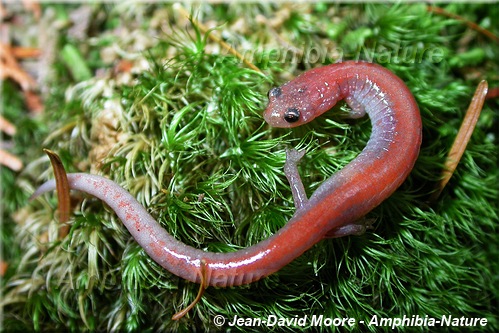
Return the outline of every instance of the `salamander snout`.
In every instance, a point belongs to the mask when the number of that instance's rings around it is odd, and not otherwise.
[[[270,125],[274,127],[285,128],[298,126],[300,123],[301,115],[300,108],[289,102],[286,94],[284,94],[282,88],[273,88],[268,91],[269,104],[264,112],[263,116],[266,122]]]

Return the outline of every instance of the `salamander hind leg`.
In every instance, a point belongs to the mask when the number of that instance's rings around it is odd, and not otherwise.
[[[365,108],[365,106],[361,103],[354,97],[353,96],[349,96],[345,98],[345,100],[350,108],[351,109],[347,116],[350,118],[355,119],[363,117],[366,113]]]
[[[301,209],[307,202],[308,200],[301,178],[299,174],[297,165],[305,153],[305,149],[300,151],[293,149],[286,149],[286,160],[284,168],[284,171],[290,185],[292,193],[295,206],[297,210]]]
[[[351,235],[361,235],[365,233],[367,229],[373,229],[372,225],[376,219],[361,218],[361,219],[345,225],[329,230],[324,236],[324,238],[338,238]]]

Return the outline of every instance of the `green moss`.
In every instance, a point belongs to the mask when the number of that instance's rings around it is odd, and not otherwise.
[[[22,115],[22,100],[7,83],[3,87],[6,117],[19,125],[14,148],[28,166],[19,175],[2,168],[3,251],[11,266],[1,284],[4,330],[49,330],[190,331],[195,328],[215,330],[214,316],[266,319],[270,315],[289,318],[314,315],[370,321],[372,317],[430,316],[486,317],[489,325],[475,329],[494,333],[498,328],[498,242],[497,100],[488,101],[460,165],[438,202],[429,206],[427,202],[478,81],[485,78],[491,87],[497,86],[497,45],[458,21],[430,13],[421,5],[247,5],[200,5],[193,15],[204,22],[217,21],[217,30],[231,37],[242,54],[247,44],[263,74],[247,69],[241,61],[224,53],[207,36],[185,24],[171,5],[93,5],[99,23],[89,29],[94,36],[80,45],[81,60],[99,74],[87,81],[73,82],[67,68],[56,62],[52,97],[46,100],[46,114],[33,121]],[[325,45],[324,50],[342,49],[344,59],[374,59],[394,71],[405,81],[417,99],[423,117],[424,139],[420,157],[408,181],[391,197],[367,216],[376,220],[374,229],[361,236],[322,241],[278,272],[252,285],[235,288],[208,288],[200,303],[184,318],[175,323],[169,318],[195,298],[198,286],[174,276],[157,265],[137,245],[114,214],[99,201],[76,193],[70,234],[58,241],[55,195],[33,202],[25,201],[36,185],[52,176],[49,163],[42,157],[42,145],[60,153],[68,170],[103,174],[126,187],[170,233],[186,244],[212,251],[233,251],[261,241],[281,228],[294,212],[289,186],[283,174],[284,148],[290,146],[308,149],[300,168],[309,195],[325,179],[352,160],[370,138],[369,120],[344,120],[340,106],[308,125],[292,130],[270,129],[261,118],[269,88],[322,63],[312,62],[306,53],[315,45]],[[449,4],[444,8],[486,26],[498,35],[497,27],[489,24],[491,5]],[[109,44],[121,48],[114,61],[95,61],[95,55]],[[135,64],[132,73],[118,72],[113,66],[125,59]],[[281,22],[271,26],[257,22],[257,15],[278,16]],[[361,326],[363,331],[390,331],[388,327]],[[262,327],[233,327],[234,331],[261,331]],[[322,58],[326,63],[336,61],[338,54],[331,52]],[[296,327],[274,327],[266,329],[296,331]],[[262,56],[273,52],[275,59]],[[414,326],[408,331],[425,331]]]

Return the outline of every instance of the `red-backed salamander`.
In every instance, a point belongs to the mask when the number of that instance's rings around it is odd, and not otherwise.
[[[418,156],[422,134],[422,126],[418,107],[413,96],[401,79],[388,70],[378,65],[368,63],[348,61],[310,70],[278,88],[269,90],[269,103],[263,117],[270,125],[278,127],[294,127],[308,122],[330,109],[343,98],[350,107],[352,117],[360,117],[367,113],[372,121],[372,133],[366,146],[360,154],[346,166],[321,184],[308,200],[296,167],[304,152],[288,151],[285,172],[291,186],[297,210],[287,224],[271,237],[245,249],[229,253],[213,253],[190,247],[171,236],[131,194],[114,182],[104,177],[81,173],[67,174],[70,188],[88,193],[102,200],[115,211],[131,234],[154,261],[177,276],[193,282],[222,287],[246,284],[256,281],[277,271],[289,263],[322,239],[360,233],[366,228],[358,221],[397,189],[410,173]],[[32,197],[55,189],[55,180],[44,183]]]

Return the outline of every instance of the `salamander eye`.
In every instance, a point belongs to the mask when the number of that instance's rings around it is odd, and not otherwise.
[[[269,99],[271,97],[277,97],[281,95],[282,93],[282,92],[281,88],[277,87],[275,87],[270,90],[269,89],[268,95]]]
[[[300,112],[297,108],[291,107],[289,108],[288,108],[284,114],[284,120],[288,122],[289,123],[293,123],[299,120],[300,118]]]

